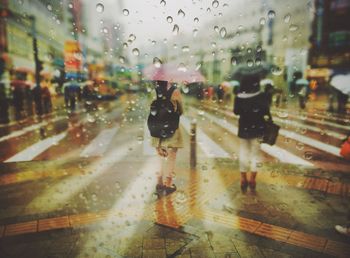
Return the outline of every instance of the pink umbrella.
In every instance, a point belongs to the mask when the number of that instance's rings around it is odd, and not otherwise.
[[[198,71],[194,70],[187,69],[185,66],[176,66],[172,64],[163,64],[158,67],[152,64],[144,69],[143,71],[144,79],[153,80],[160,80],[176,82],[181,83],[185,83],[204,82],[205,80],[204,76]]]

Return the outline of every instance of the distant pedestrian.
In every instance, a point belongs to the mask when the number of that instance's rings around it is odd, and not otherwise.
[[[24,98],[24,95],[23,88],[18,85],[13,88],[13,103],[15,110],[15,119],[18,120],[22,118]]]
[[[223,101],[224,95],[224,90],[222,86],[221,85],[220,83],[217,87],[217,93],[218,101],[221,102]]]
[[[42,98],[43,110],[44,114],[47,114],[51,112],[52,110],[51,94],[47,86],[42,88]]]
[[[42,91],[41,86],[35,86],[32,91],[34,102],[35,104],[36,114],[40,116],[43,114],[42,105]]]
[[[33,114],[33,96],[32,92],[30,88],[30,86],[26,86],[24,94],[25,102],[26,103],[25,106],[26,111],[27,115],[28,116],[32,116]]]
[[[259,157],[260,146],[259,139],[263,136],[265,127],[266,121],[270,116],[269,104],[264,93],[260,91],[259,83],[260,79],[258,75],[249,75],[251,76],[246,76],[241,79],[239,91],[235,98],[234,105],[234,113],[239,116],[238,127],[238,136],[240,139],[239,167],[241,175],[241,183],[240,183],[242,192],[245,192],[249,186],[252,191],[255,191],[256,186],[257,164]],[[251,172],[250,177],[248,182],[247,176],[247,172]]]
[[[3,124],[9,123],[9,106],[7,98],[5,89],[5,85],[1,82],[0,83],[0,123]]]
[[[152,134],[152,133],[158,137],[152,137],[152,146],[155,147],[160,159],[161,165],[160,172],[158,175],[156,189],[158,191],[165,191],[166,195],[176,191],[176,187],[174,183],[176,157],[178,149],[183,147],[183,140],[181,131],[178,125],[180,116],[183,112],[182,100],[180,90],[170,83],[166,81],[157,81],[156,91],[157,95],[157,99],[152,103],[150,116],[148,120],[148,125]],[[169,121],[151,121],[158,119],[163,119],[165,116]],[[172,117],[168,117],[167,113]],[[155,129],[153,132],[151,128]],[[169,107],[168,104],[173,106]],[[167,112],[161,112],[165,110]],[[170,113],[169,110],[173,110]],[[160,135],[156,134],[160,133]]]

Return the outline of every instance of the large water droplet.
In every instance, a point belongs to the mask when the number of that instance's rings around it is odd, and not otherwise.
[[[220,36],[223,38],[226,36],[227,32],[225,27],[222,27],[220,30]]]
[[[253,60],[249,59],[247,61],[247,65],[248,67],[252,67],[254,63]]]
[[[283,71],[283,69],[278,66],[274,66],[273,68],[272,66],[271,72],[273,75],[278,76],[282,75]]]
[[[173,33],[173,35],[178,35],[179,31],[179,26],[176,24],[175,24],[172,31]]]
[[[199,23],[199,18],[197,17],[195,17],[194,20],[195,23]]]
[[[178,12],[178,16],[183,17],[185,17],[185,12],[181,9],[179,9]]]
[[[265,25],[266,21],[266,19],[264,18],[260,18],[259,23],[261,26]]]
[[[136,36],[134,34],[130,34],[129,37],[130,40],[132,41],[136,40]]]
[[[215,32],[219,32],[219,27],[218,26],[214,26],[214,30]]]
[[[134,48],[132,51],[132,54],[136,56],[139,56],[140,53],[138,48]]]
[[[184,94],[185,92],[185,94],[189,93],[189,87],[187,85],[183,85],[181,88]]]
[[[160,3],[160,5],[164,7],[165,5],[166,7],[166,1],[165,0],[161,0]]]
[[[293,24],[292,23],[289,27],[289,31],[293,32],[298,30],[299,28],[297,25]]]
[[[52,11],[52,7],[49,3],[47,6],[47,9],[50,11]]]
[[[208,12],[211,12],[211,9],[209,8],[208,7],[206,11]]]
[[[173,18],[170,16],[169,15],[166,19],[168,23],[172,23],[173,22]]]
[[[129,14],[129,10],[127,9],[123,9],[123,14],[124,16],[128,16]]]
[[[238,65],[237,64],[237,59],[234,57],[232,57],[231,60],[231,64],[234,66]]]
[[[100,3],[99,2],[96,6],[96,10],[98,13],[102,13],[104,10],[104,5]]]
[[[156,68],[160,68],[162,64],[162,62],[158,57],[154,57],[153,62],[153,63]]]
[[[183,52],[189,52],[190,49],[189,46],[183,46],[182,49]]]
[[[187,69],[184,63],[180,63],[177,68],[178,71],[185,72],[187,71]]]
[[[284,21],[285,23],[289,23],[291,18],[291,13],[290,15],[289,13],[284,16]]]
[[[219,2],[216,0],[215,0],[212,2],[212,6],[215,8],[217,8],[219,6]]]
[[[123,43],[123,48],[127,48],[128,46],[128,44],[127,43]]]
[[[268,12],[268,18],[270,19],[274,19],[276,15],[275,11],[271,10]]]
[[[125,59],[122,55],[121,57],[120,55],[119,60],[121,63],[125,63]]]

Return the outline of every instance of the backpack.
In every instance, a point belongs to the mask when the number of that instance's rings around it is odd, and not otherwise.
[[[150,113],[148,117],[147,123],[151,136],[162,139],[169,138],[175,133],[179,126],[179,120],[180,114],[175,110],[174,106],[170,100],[173,92],[177,88],[173,86],[164,94],[156,90],[157,92],[157,99],[152,102],[150,108]]]

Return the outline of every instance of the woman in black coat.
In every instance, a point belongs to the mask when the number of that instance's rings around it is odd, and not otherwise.
[[[239,121],[238,136],[240,139],[240,153],[239,158],[240,162],[241,182],[241,188],[244,193],[246,191],[248,186],[254,191],[256,187],[257,163],[260,149],[259,140],[263,135],[265,127],[265,123],[270,117],[269,105],[266,96],[263,92],[260,92],[259,81],[259,76],[245,76],[240,82],[240,88],[234,102],[234,113],[239,116]],[[249,182],[247,178],[247,172],[251,172]]]

